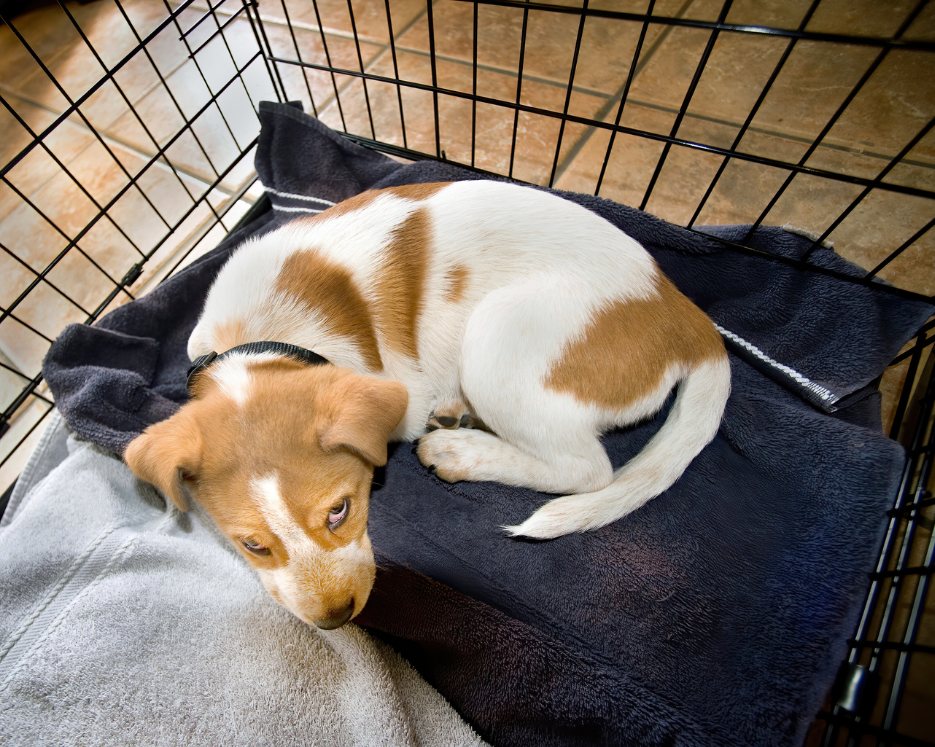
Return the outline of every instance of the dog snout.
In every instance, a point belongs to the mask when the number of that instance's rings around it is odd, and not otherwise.
[[[339,609],[330,609],[325,617],[313,620],[317,628],[325,630],[333,630],[343,625],[350,619],[353,613],[355,607],[353,597],[345,606]]]

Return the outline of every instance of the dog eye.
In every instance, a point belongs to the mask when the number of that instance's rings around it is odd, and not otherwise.
[[[250,539],[244,539],[242,542],[243,546],[250,552],[255,555],[262,556],[270,555],[270,549]]]
[[[334,530],[342,523],[348,514],[349,506],[349,502],[348,498],[344,498],[341,505],[333,507],[329,512],[327,520],[329,529]]]

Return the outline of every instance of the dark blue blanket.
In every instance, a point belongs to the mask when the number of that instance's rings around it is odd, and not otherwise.
[[[509,539],[496,527],[520,522],[546,499],[531,491],[491,484],[446,484],[425,472],[408,445],[397,445],[374,487],[369,527],[380,567],[374,592],[359,622],[391,641],[487,740],[497,745],[636,744],[645,745],[799,745],[831,684],[856,620],[903,462],[902,449],[880,433],[879,396],[869,385],[933,311],[930,306],[767,259],[726,250],[719,242],[600,198],[565,193],[642,241],[677,285],[712,316],[730,342],[734,389],[719,433],[673,488],[632,515],[598,531],[544,542]],[[336,202],[373,187],[478,177],[454,166],[432,163],[403,165],[349,143],[287,105],[262,104],[257,170],[273,201],[272,209],[148,296],[112,312],[95,327],[71,326],[53,346],[43,369],[62,413],[77,433],[119,453],[144,427],[170,415],[185,398],[186,342],[212,279],[231,250],[247,235],[272,229],[295,217]],[[637,453],[665,419],[666,409],[651,421],[604,438],[615,468]],[[813,242],[778,228],[760,227],[747,245],[786,258],[801,255]],[[820,248],[810,259],[842,275],[859,272],[828,250]],[[738,242],[745,227],[718,227],[709,232]]]

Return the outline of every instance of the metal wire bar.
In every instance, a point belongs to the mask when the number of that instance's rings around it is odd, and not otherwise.
[[[34,269],[26,262],[2,243],[0,243],[0,249],[12,259],[18,263],[29,272],[35,275],[35,279],[22,294],[26,295],[39,284],[44,282],[46,284],[62,296],[69,302],[86,314],[89,313],[83,306],[53,283],[47,278],[41,277],[39,272]]]
[[[645,39],[649,24],[649,20],[644,20],[641,26],[640,32],[621,97],[614,122],[615,127],[619,126],[632,83],[635,76],[639,59]],[[610,131],[608,146],[601,167],[594,194],[598,195],[600,191],[613,148],[617,132],[615,128]],[[649,0],[647,14],[651,15],[655,4],[655,0]]]
[[[0,308],[3,312],[3,320],[12,319],[24,327],[50,344],[53,342],[53,339],[43,333],[30,324],[26,322],[22,319],[11,313],[6,309]]]
[[[143,264],[156,253],[170,236],[171,232],[165,235],[153,248],[146,257],[129,271],[118,287],[114,289],[111,293],[83,323],[90,324],[97,320],[121,290],[125,291],[126,287],[134,282],[138,278]],[[16,399],[0,415],[0,425],[7,423],[17,410],[28,397],[35,394],[35,389],[44,381],[41,372],[32,378]],[[241,156],[229,165],[226,170],[219,175],[216,182],[208,187],[204,196],[183,215],[179,218],[177,226],[182,225],[198,206],[211,192],[241,160],[248,153],[253,149],[258,141],[257,137],[253,142],[249,144]],[[228,211],[235,201],[230,200],[223,216]]]
[[[62,113],[38,135],[37,139],[24,148],[0,170],[0,178],[17,164],[42,141],[70,116],[78,111],[79,107],[93,96],[111,78],[103,77],[91,86]],[[115,76],[137,53],[173,22],[171,16],[162,22],[142,40],[139,46],[126,55],[115,65],[110,68],[111,77]],[[196,0],[185,0],[181,5],[177,7],[176,12],[181,12]],[[6,23],[1,12],[0,14],[0,23]]]
[[[0,368],[5,370],[28,382],[30,378],[17,369],[14,368],[0,361]],[[54,405],[54,401],[44,395],[33,391],[32,396],[50,405]]]
[[[890,45],[886,45],[881,50],[848,94],[832,116],[798,161],[798,165],[804,165],[840,118],[863,87],[883,61],[890,50]],[[752,225],[744,241],[748,240],[753,231],[765,218],[784,193],[795,177],[795,173],[790,173],[779,189],[770,200],[765,209]],[[929,0],[921,0],[894,34],[894,39],[898,39],[905,32]],[[872,184],[878,184],[875,180]]]
[[[168,275],[172,275],[187,259],[207,233],[213,225],[202,228],[202,235],[194,237],[191,241],[191,247],[179,257],[175,263],[168,271]],[[242,198],[249,189],[258,179],[254,178],[243,185],[236,195],[232,195],[221,218],[223,218],[233,205]]]
[[[75,106],[75,103],[56,78],[28,43],[22,36],[12,23],[6,21],[7,25],[37,64],[59,92],[71,106]],[[135,181],[122,163],[107,144],[103,137],[91,124],[80,110],[75,107],[75,111],[85,125],[114,161],[119,169],[123,172],[131,184],[135,185]],[[76,29],[104,69],[107,70],[103,63],[72,16],[64,7],[62,0],[58,0],[60,6],[66,13]],[[40,214],[46,220],[60,233],[67,239],[71,238],[63,231],[41,211],[29,201],[30,206]],[[79,247],[77,247],[79,251],[91,261],[106,276],[114,282],[116,281],[88,255]],[[137,189],[141,196],[155,209],[147,195],[137,185]],[[0,176],[7,184],[11,184],[6,178],[6,168]],[[99,208],[97,201],[88,194],[89,199]],[[86,191],[83,186],[80,186],[82,191]],[[131,244],[138,249],[133,241]],[[4,19],[0,16],[0,22]],[[108,215],[108,220],[112,221]],[[42,147],[46,147],[44,143]],[[19,190],[16,190],[19,195]]]
[[[53,221],[20,190],[5,177],[2,181],[15,192],[18,197],[48,223],[58,233],[69,243],[40,274],[44,278],[52,268],[60,262],[71,250],[75,249],[83,256],[110,281],[115,284],[118,282],[76,243],[91,229],[87,227],[81,231],[77,237],[72,238]],[[102,210],[94,220],[94,225],[104,215]],[[121,195],[132,186],[131,182],[121,191]],[[0,317],[0,323],[7,316],[5,311]],[[15,303],[10,308],[15,308]]]
[[[186,37],[191,34],[205,21],[214,16],[215,11],[221,7],[225,2],[227,0],[218,0],[218,3],[212,4],[209,0],[207,9],[198,20],[191,25],[188,30],[183,33],[183,37]]]
[[[556,171],[558,166],[567,115],[573,90],[574,81],[587,15],[583,12],[579,20],[575,46],[562,114],[554,158],[548,184],[550,188],[554,183]],[[582,10],[587,10],[589,0],[584,0]]]
[[[64,257],[73,247],[77,247],[80,253],[81,249],[76,245],[96,224],[107,211],[122,198],[134,183],[129,183],[120,190],[103,209],[100,213],[96,216],[74,237],[60,254],[39,274],[43,279]],[[141,173],[145,172],[150,166],[163,157],[166,151],[186,132],[185,127],[178,132],[162,147],[158,149],[156,153],[145,166],[141,169]],[[183,216],[176,225],[177,227],[200,204],[223,179],[223,175],[219,175],[215,182],[208,186],[203,196],[193,203],[192,207]],[[221,89],[220,93],[233,83],[239,76],[261,53],[257,52],[243,67],[237,71],[238,75],[233,78]],[[158,242],[146,257],[147,259],[161,245],[174,229],[170,228],[162,241]],[[209,101],[192,119],[197,119],[213,102]],[[9,308],[13,310],[26,296],[22,294]],[[242,157],[243,153],[240,158],[236,159],[223,173],[225,176]],[[118,282],[105,273],[108,278],[120,288],[124,285]],[[14,190],[20,195],[23,200],[28,202],[28,199],[13,186]],[[131,298],[133,298],[123,287],[124,292]],[[248,150],[254,146],[255,142],[246,149]],[[0,316],[0,322],[4,318]]]
[[[189,52],[189,58],[193,61],[200,76],[210,95],[210,100],[215,106],[222,119],[227,130],[236,146],[240,147],[223,111],[217,102],[220,94],[213,91],[196,56],[189,45],[187,36],[183,34],[181,39]],[[194,118],[188,126],[189,131],[195,140],[216,176],[218,172],[196,132],[193,125],[198,119]],[[223,40],[235,71],[237,68],[237,64],[229,45],[221,34]],[[176,101],[174,96],[169,90],[167,81],[165,81],[164,86],[179,110],[179,114],[185,119],[184,114]],[[218,220],[221,220],[209,199],[206,204]],[[236,19],[243,10],[243,7],[229,19],[228,23]],[[176,18],[175,27],[182,34],[181,27]],[[165,7],[172,13],[167,0],[163,0]],[[214,37],[208,40],[198,49],[203,49]],[[242,77],[239,75],[235,78],[243,85]],[[224,86],[225,91],[232,81]]]
[[[58,4],[67,15],[73,26],[95,58],[98,63],[111,79],[114,86],[126,104],[129,110],[134,112],[138,121],[143,124],[141,119],[136,115],[135,108],[114,75],[108,69],[106,65],[71,13],[61,0],[58,0]],[[142,189],[138,188],[139,193],[164,223],[168,226],[168,223],[146,193]],[[110,222],[142,256],[142,252],[137,245],[109,215],[107,217]],[[129,173],[118,161],[118,166],[120,166],[128,178],[133,180]],[[124,12],[124,17],[128,24],[132,28],[132,24]],[[117,7],[122,11],[124,11],[118,0],[115,0]],[[115,154],[108,149],[110,156],[116,160]],[[100,205],[96,201],[91,198],[97,208],[100,209]],[[139,37],[134,30],[134,34],[139,44]],[[149,135],[149,130],[144,124],[143,126]],[[82,117],[82,118],[90,128],[90,124]],[[43,142],[43,148],[47,148]],[[84,191],[84,187],[80,188]]]
[[[896,249],[893,251],[882,261],[875,267],[867,273],[867,278],[875,277],[878,273],[899,256],[909,247],[912,245],[935,225],[935,218],[933,218]]]
[[[360,71],[364,72],[364,66],[356,24],[351,0],[347,0],[347,6],[349,14],[354,42]],[[366,78],[362,79],[365,103],[367,111],[372,137],[376,139],[372,110]]]
[[[210,6],[210,15],[215,22],[217,29],[207,40],[192,53],[192,58],[196,55],[212,41],[219,36],[221,39],[235,68],[236,68],[236,60],[226,36],[223,31],[237,21],[241,15],[247,16],[247,10],[246,6],[242,6],[239,10],[231,14],[227,21],[221,24],[217,17],[216,10],[223,2],[223,0],[215,6]],[[241,76],[240,80],[243,90],[255,114],[259,111],[249,91]],[[227,120],[219,104],[218,105],[218,110],[227,125]],[[235,134],[231,131],[231,134],[237,147],[240,147]],[[188,35],[192,30],[191,28],[185,35],[187,40]]]
[[[472,56],[472,93],[471,106],[472,110],[471,129],[471,157],[470,166],[475,167],[476,150],[477,90],[478,68],[478,5],[474,4],[472,9],[473,13]]]
[[[280,102],[285,101],[287,95],[277,64],[270,65],[270,60],[273,55],[271,47],[263,25],[259,19],[258,0],[241,0],[247,10],[246,17],[249,22],[260,47],[266,51],[262,56],[277,98]],[[252,7],[257,17],[256,22],[250,12]],[[314,99],[312,103],[314,110]],[[303,70],[303,77],[306,75]],[[309,84],[306,77],[306,84]],[[293,42],[295,38],[293,33]]]
[[[889,522],[879,556],[876,574],[885,574],[895,551],[896,554],[894,568],[897,573],[892,576],[878,625],[876,639],[887,640],[894,621],[895,613],[904,577],[903,573],[909,566],[907,561],[913,545],[917,523],[913,520],[904,521],[894,515]],[[907,460],[900,489],[895,500],[894,509],[898,511],[906,503],[910,493],[914,494],[913,500],[917,502],[931,467],[931,456],[925,456],[920,469],[915,459]],[[935,401],[935,376],[930,376],[921,405],[911,449],[916,450],[927,437],[932,437],[928,432]],[[866,632],[871,623],[873,613],[879,609],[882,588],[877,578],[871,576],[871,586],[855,639],[861,641],[867,638]],[[866,668],[872,675],[879,669],[882,651],[871,649],[869,662]],[[866,717],[856,712],[851,717],[854,723],[863,726]],[[848,660],[854,663],[857,659],[858,649],[852,648]],[[833,715],[840,715],[841,709],[835,705]],[[901,542],[897,540],[901,526],[903,530]]]
[[[798,39],[793,38],[788,43],[772,72],[731,145],[730,150],[735,151],[744,137],[761,106],[796,45]],[[689,221],[688,226],[694,225],[731,159],[729,157],[722,160],[718,170]],[[800,22],[798,29],[803,30],[811,19],[821,0],[813,0],[812,4],[807,10]]]
[[[860,186],[874,185],[874,180],[783,161],[750,153],[738,152],[712,145],[681,139],[673,136],[568,114],[564,117],[567,121],[678,146],[784,170],[796,174],[802,174]],[[467,100],[473,98],[470,93],[438,87],[407,80],[400,80],[374,74],[330,67],[313,63],[274,57],[275,62],[334,72],[352,77],[365,77],[369,80],[379,81],[446,95]],[[536,114],[556,119],[563,117],[560,113],[547,109],[484,96],[478,96],[474,98],[479,103],[489,104],[525,113]],[[885,182],[875,185],[878,189],[898,194],[929,198],[935,198],[935,191]],[[409,151],[409,158],[418,158],[418,151]]]
[[[863,642],[849,640],[848,645],[856,647],[873,648],[882,650],[914,652],[928,654],[935,654],[935,646],[913,642],[908,644],[901,641],[880,641],[876,640]]]
[[[719,31],[715,30],[711,32],[704,50],[694,72],[693,76],[670,132],[671,137],[675,137],[681,125],[702,74],[718,37]],[[666,143],[658,160],[655,168],[640,204],[639,208],[643,211],[651,196],[652,192],[666,160],[671,147],[671,143]],[[733,0],[726,0],[721,8],[718,19],[719,23],[725,19]]]
[[[816,248],[820,247],[830,234],[863,200],[873,190],[874,186],[879,185],[894,167],[899,164],[902,160],[931,130],[935,123],[934,117],[917,133],[875,178],[873,186],[867,186],[815,241],[811,247],[804,253],[803,258],[807,259]]]
[[[385,0],[385,10],[387,21],[390,51],[393,65],[394,76],[398,82],[399,76],[399,72],[395,39],[391,15],[390,4],[389,0]],[[404,148],[408,147],[407,137],[401,90],[403,90],[397,81],[396,89],[403,143]]]
[[[279,0],[281,5],[289,32],[298,61],[302,61],[302,56],[298,44],[293,25],[290,18],[285,0]],[[317,118],[319,114],[307,75],[303,68],[302,73],[303,78],[313,111],[314,116]]]
[[[651,23],[672,26],[738,33],[793,38],[802,40],[875,47],[891,47],[897,49],[928,51],[935,51],[935,42],[917,39],[905,40],[897,40],[880,37],[802,31],[774,27],[745,24],[732,24],[721,21],[715,22],[678,17],[652,15],[648,13],[635,13],[591,8],[584,12],[590,17],[635,21],[647,20]],[[583,12],[580,7],[535,3],[528,3],[517,0],[454,0],[458,2],[475,2],[482,5],[519,8],[548,12],[578,15]]]
[[[100,211],[101,207],[97,201],[45,142],[41,143],[43,149],[61,170]],[[3,105],[32,138],[36,138],[36,134],[28,124],[11,105],[4,96],[0,93],[0,101]],[[142,254],[141,250],[116,222],[108,217],[110,223],[128,242],[138,253]],[[4,176],[2,180],[7,182],[8,178]]]
[[[114,84],[137,121],[155,148],[159,148],[158,141],[117,82],[113,71],[108,71],[113,79]],[[154,61],[147,51],[143,49],[142,41],[131,20],[118,0],[114,0],[116,5],[137,41],[137,49],[144,51],[150,64],[159,76],[160,73]],[[190,198],[194,199],[182,178],[166,157],[164,161],[176,177],[183,189],[188,193]],[[168,228],[169,223],[144,192],[138,189],[155,213]],[[85,39],[86,43],[105,70],[107,69],[102,60],[94,49],[89,40]],[[139,173],[144,173],[146,169],[142,169]]]
[[[929,338],[926,342],[922,343],[917,340],[911,349],[905,351],[896,356],[890,364],[891,367],[907,359],[912,355],[916,348],[920,348],[935,343],[935,338]],[[919,331],[920,336],[934,328],[935,328],[935,320],[930,320]]]
[[[893,730],[889,730],[869,724],[855,724],[848,715],[830,713],[823,711],[818,714],[818,718],[835,727],[844,727],[855,730],[856,734],[852,735],[852,740],[847,744],[853,744],[853,736],[866,736],[874,738],[877,744],[896,744],[902,747],[932,747],[932,742],[905,735]],[[823,742],[822,744],[831,744]]]
[[[905,629],[902,642],[907,647],[899,652],[896,671],[883,724],[884,729],[895,728],[899,713],[908,672],[910,647],[916,640],[928,592],[935,554],[935,531],[930,534],[923,567],[917,571],[913,568],[904,568],[904,574],[918,572],[919,579],[915,592],[910,616]],[[924,456],[916,494],[916,503],[920,493],[928,483],[933,465],[932,453],[928,453]],[[935,398],[935,388],[930,387],[927,396]],[[918,514],[915,510],[909,521],[914,524]]]
[[[190,122],[186,117],[181,107],[169,86],[167,79],[156,64],[145,44],[144,46],[136,29],[119,0],[115,0],[117,6],[132,32],[140,45],[140,49],[146,57],[157,76],[162,87],[170,98],[180,116],[185,124],[179,134],[188,129],[215,175],[217,171],[196,133],[191,128],[191,124],[197,117]],[[169,158],[165,155],[168,148],[162,148],[161,153],[166,164],[175,175],[179,183],[194,203],[197,199],[191,192]],[[130,106],[137,120],[142,124],[154,147],[160,151],[158,142],[149,129],[143,122],[142,118],[135,112],[135,107]],[[164,0],[164,4],[178,33],[183,34],[177,19],[177,15],[173,14],[170,6]],[[191,52],[184,34],[180,40],[184,40],[186,48]],[[168,228],[169,225],[157,210],[156,211]]]
[[[9,459],[17,452],[38,427],[48,416],[53,410],[52,406],[49,407],[39,418],[36,423],[32,425],[24,436],[10,452],[7,456],[0,460],[0,467],[6,464]],[[2,416],[0,416],[0,423],[5,425],[5,421],[2,420]],[[34,393],[32,396],[36,396]]]
[[[319,67],[319,69],[327,70],[330,75],[335,96],[335,100],[338,108],[343,130],[347,131],[347,127],[338,89],[335,76],[335,69],[332,63],[319,10],[317,0],[313,0],[312,4],[315,12],[319,32],[327,64],[327,67]],[[308,63],[304,63],[304,66],[314,67]],[[360,74],[363,75],[363,70]]]
[[[513,178],[513,173],[517,138],[519,113],[520,113],[525,50],[528,21],[528,7],[523,7],[523,20],[521,34],[521,41],[520,54],[518,62],[516,99],[515,105],[509,165],[508,173],[508,177]]]
[[[437,69],[435,49],[433,0],[426,0],[426,9],[429,40],[432,87],[436,156],[441,157],[442,152],[440,144],[440,130],[437,75]]]

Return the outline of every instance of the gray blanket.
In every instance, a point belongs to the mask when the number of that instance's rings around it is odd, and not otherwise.
[[[328,633],[305,626],[271,600],[255,576],[198,510],[182,516],[166,508],[154,490],[137,482],[119,459],[71,436],[57,415],[19,481],[0,528],[0,743],[7,745],[112,745],[154,747],[177,745],[360,745],[478,745],[483,744],[439,694],[387,645],[352,624]]]

